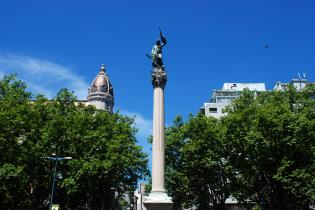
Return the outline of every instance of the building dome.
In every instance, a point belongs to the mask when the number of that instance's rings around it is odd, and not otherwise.
[[[111,112],[113,111],[114,101],[114,99],[113,88],[105,69],[105,65],[103,63],[98,74],[94,79],[89,89],[87,99],[90,105],[95,105],[97,109],[103,110]]]

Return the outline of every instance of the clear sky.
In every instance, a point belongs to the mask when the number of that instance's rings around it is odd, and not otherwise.
[[[169,125],[177,114],[186,116],[190,113],[197,113],[204,102],[208,101],[212,90],[221,88],[224,82],[264,82],[270,90],[276,81],[287,82],[299,73],[305,72],[308,80],[315,82],[315,0],[255,0],[207,1],[203,0],[143,1],[124,1],[120,0],[112,1],[55,0],[51,1],[39,0],[35,1],[1,0],[0,5],[0,75],[11,73],[18,73],[19,77],[27,82],[31,91],[35,93],[43,93],[50,98],[59,88],[66,87],[75,92],[81,100],[87,96],[87,88],[97,73],[101,64],[105,63],[115,91],[115,109],[127,114],[137,116],[137,125],[140,130],[138,135],[140,144],[145,146],[145,151],[149,151],[146,143],[146,136],[150,135],[151,130],[153,90],[150,80],[151,63],[145,55],[150,52],[153,45],[158,36],[158,27],[160,26],[168,40],[168,45],[164,49],[164,61],[169,77],[165,92],[165,101],[166,121]],[[269,48],[263,47],[268,42]]]

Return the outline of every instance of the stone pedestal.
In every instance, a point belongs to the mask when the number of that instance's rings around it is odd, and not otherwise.
[[[172,206],[172,199],[164,192],[152,192],[148,195],[150,196],[145,197],[145,199],[143,203],[146,209],[149,210],[170,210]]]
[[[152,189],[149,196],[145,197],[143,203],[147,210],[167,210],[171,209],[172,205],[172,199],[165,193],[164,184],[164,168],[165,164],[164,139],[164,124],[165,126],[164,117],[164,90],[167,80],[167,75],[163,67],[155,67],[152,72],[152,82],[154,89],[154,97],[153,120],[153,131],[152,154]]]

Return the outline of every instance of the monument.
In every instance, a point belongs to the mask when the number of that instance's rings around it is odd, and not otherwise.
[[[152,73],[152,83],[154,90],[153,125],[153,131],[152,154],[152,189],[149,195],[144,198],[144,205],[147,210],[167,210],[171,209],[172,205],[172,199],[166,194],[164,186],[165,157],[164,140],[164,127],[165,123],[164,118],[164,89],[166,85],[167,79],[167,74],[165,68],[163,64],[162,55],[162,48],[166,45],[167,41],[160,30],[160,40],[157,40],[151,52],[151,55],[146,55],[151,59],[153,68]]]

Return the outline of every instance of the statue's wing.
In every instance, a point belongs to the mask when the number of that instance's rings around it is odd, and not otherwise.
[[[160,36],[161,40],[164,44],[164,46],[167,42],[166,37],[164,37],[162,32],[160,28],[159,27],[160,32]]]

